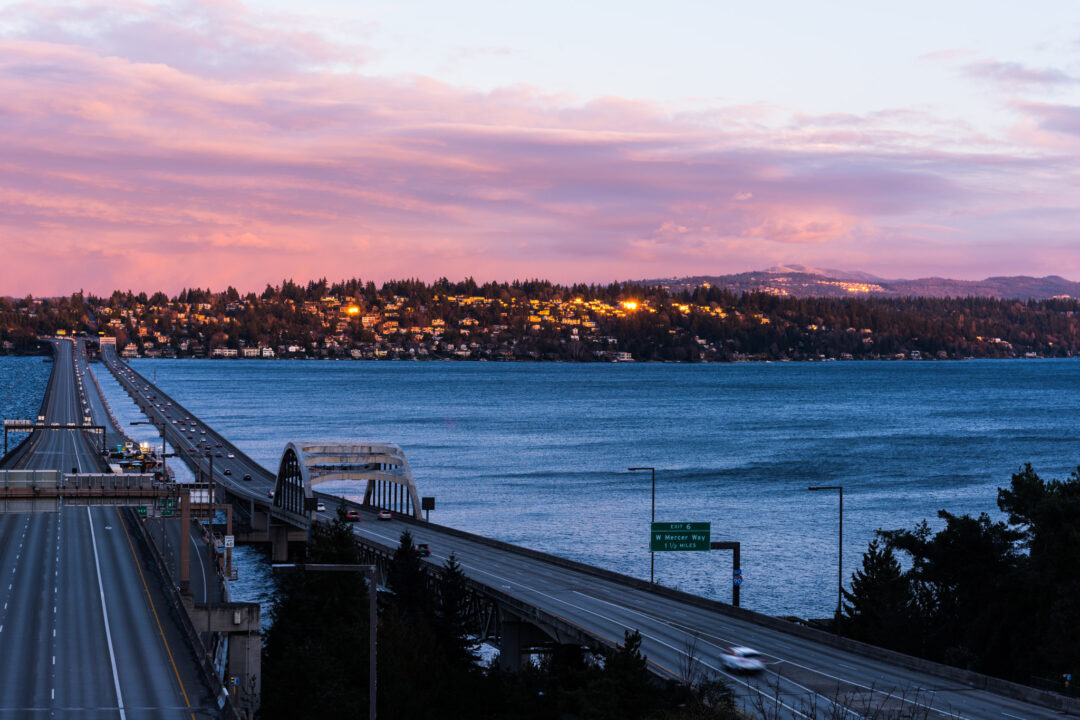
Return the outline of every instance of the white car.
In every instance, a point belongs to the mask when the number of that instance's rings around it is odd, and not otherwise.
[[[721,655],[721,661],[724,668],[737,673],[756,673],[765,670],[765,665],[761,654],[757,651],[747,647],[733,647]]]
[[[327,510],[325,503],[321,502],[317,503],[316,511],[319,512],[326,512]]]

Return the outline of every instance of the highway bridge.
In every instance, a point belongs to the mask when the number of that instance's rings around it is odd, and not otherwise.
[[[212,718],[221,716],[215,692],[205,682],[187,641],[170,617],[170,605],[142,552],[134,513],[114,506],[62,506],[59,511],[0,514],[0,718]],[[1,470],[39,470],[88,475],[108,472],[101,455],[100,437],[58,426],[84,424],[86,416],[103,425],[107,418],[91,411],[91,399],[96,392],[84,387],[85,357],[77,358],[76,345],[70,341],[54,342],[55,362],[39,415],[49,429],[39,429],[3,459]]]
[[[868,646],[781,620],[462,531],[422,522],[411,503],[396,507],[391,520],[379,520],[376,513],[385,498],[400,498],[400,494],[367,495],[368,503],[358,504],[315,491],[311,473],[302,473],[303,496],[325,503],[326,511],[313,511],[307,506],[283,507],[280,493],[294,473],[285,452],[277,472],[261,467],[202,421],[108,351],[103,358],[132,395],[199,472],[212,473],[205,450],[214,455],[213,480],[253,523],[252,538],[261,533],[259,515],[265,517],[265,538],[298,537],[312,520],[330,521],[341,502],[361,513],[353,528],[358,542],[376,556],[391,553],[405,530],[432,548],[431,563],[442,564],[453,552],[474,587],[495,610],[501,663],[515,667],[525,651],[558,642],[610,647],[623,641],[625,631],[640,630],[651,668],[660,676],[694,680],[709,676],[725,679],[736,691],[740,705],[752,716],[804,718],[885,717],[1044,720],[1078,712],[1078,704],[1062,697]],[[764,653],[767,671],[754,677],[735,676],[723,669],[722,654],[732,646],[750,646]],[[297,464],[307,462],[302,449],[313,444],[291,443]],[[285,557],[286,549],[279,543],[275,555]]]

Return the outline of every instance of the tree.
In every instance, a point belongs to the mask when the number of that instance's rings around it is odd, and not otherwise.
[[[426,577],[419,558],[414,548],[413,538],[409,530],[404,530],[400,537],[400,542],[391,560],[387,576],[387,584],[394,593],[394,605],[402,614],[421,614],[431,607]]]
[[[368,611],[367,590],[362,573],[299,572],[285,576],[272,611],[273,622],[267,636],[263,656],[263,693],[261,714],[264,719],[318,717],[323,719],[364,717],[367,709],[368,654],[355,649],[365,644],[368,637]],[[317,525],[313,528],[313,541],[309,547],[308,560],[313,563],[348,563],[356,561],[356,547],[343,514],[329,526]]]
[[[465,576],[453,552],[441,568],[437,584],[439,600],[435,615],[435,631],[440,642],[446,649],[448,655],[455,661],[463,663],[471,667],[475,662],[476,656],[473,640],[468,636],[468,590]]]
[[[862,568],[851,575],[851,591],[843,590],[844,603],[842,623],[845,634],[859,640],[901,651],[912,651],[910,627],[916,608],[916,602],[909,580],[905,576],[889,542],[882,545],[878,537],[870,542],[862,562]]]

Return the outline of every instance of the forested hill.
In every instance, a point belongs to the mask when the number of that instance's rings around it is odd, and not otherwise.
[[[1080,298],[1080,284],[1057,276],[1037,277],[1019,276],[1001,276],[972,281],[933,277],[910,280],[884,279],[865,273],[815,269],[797,265],[771,268],[767,270],[724,275],[639,280],[642,285],[658,285],[675,292],[705,287],[718,287],[739,293],[760,291],[783,296],[808,297],[986,297],[1027,300],[1031,299]]]
[[[973,297],[957,298],[798,297],[759,292],[736,293],[712,287],[679,292],[630,284],[560,286],[544,281],[500,283],[400,281],[376,285],[355,280],[332,284],[324,280],[303,285],[287,281],[258,293],[188,289],[176,295],[115,292],[110,297],[0,298],[0,348],[10,353],[35,352],[44,336],[62,333],[111,338],[130,357],[200,357],[625,361],[696,361],[901,359],[914,360],[1014,357],[1071,357],[1080,353],[1080,300],[1064,299],[1020,301]]]

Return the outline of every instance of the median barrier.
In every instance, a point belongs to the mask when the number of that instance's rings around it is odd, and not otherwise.
[[[196,658],[204,681],[208,688],[214,689],[214,697],[218,698],[223,687],[221,679],[217,676],[213,661],[203,644],[189,615],[183,598],[168,569],[163,555],[149,534],[143,522],[128,508],[125,513],[128,526],[136,529],[135,535],[141,543],[149,552],[174,616],[178,621],[188,646]],[[222,709],[223,716],[231,720],[242,720],[231,702],[225,702]]]

